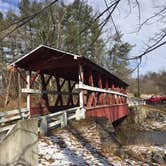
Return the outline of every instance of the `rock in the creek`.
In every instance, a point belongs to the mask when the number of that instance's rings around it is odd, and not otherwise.
[[[152,152],[152,161],[156,163],[163,164],[166,162],[164,158],[165,155],[163,151],[154,151],[156,152]]]
[[[165,153],[163,158],[166,164],[166,153]]]
[[[145,158],[144,156],[144,158],[147,163],[151,163],[152,157],[152,153],[148,152],[149,153],[144,153]]]

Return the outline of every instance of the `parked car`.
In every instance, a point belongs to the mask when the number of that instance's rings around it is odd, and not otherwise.
[[[166,97],[164,96],[151,96],[150,98],[146,99],[145,98],[146,104],[161,104],[166,103]]]

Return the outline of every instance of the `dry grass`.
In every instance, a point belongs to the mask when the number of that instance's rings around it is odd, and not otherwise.
[[[161,104],[163,105],[159,104],[155,104],[157,105],[145,105],[144,108],[151,111],[152,112],[161,112],[166,113],[166,104]]]
[[[10,101],[6,107],[5,108],[2,104],[0,107],[0,112],[8,111],[16,109],[18,109],[18,104],[17,99],[15,100]],[[26,102],[24,101],[22,102],[21,103],[20,108],[25,108],[26,106]]]

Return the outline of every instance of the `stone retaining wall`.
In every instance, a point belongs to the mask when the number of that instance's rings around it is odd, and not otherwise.
[[[7,166],[5,165],[12,166],[20,165],[27,166],[37,166],[38,164],[38,149],[37,145],[38,139],[38,120],[36,119],[27,119],[29,120],[24,120],[18,121],[16,125],[3,141],[0,144],[0,165],[3,166]]]

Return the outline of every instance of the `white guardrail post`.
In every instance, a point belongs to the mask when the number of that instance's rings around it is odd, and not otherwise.
[[[61,128],[63,128],[67,126],[67,113],[68,112],[64,111],[61,117]]]
[[[46,136],[47,135],[48,125],[47,117],[46,116],[42,116],[39,121],[40,124],[39,125],[40,134],[43,136]]]

